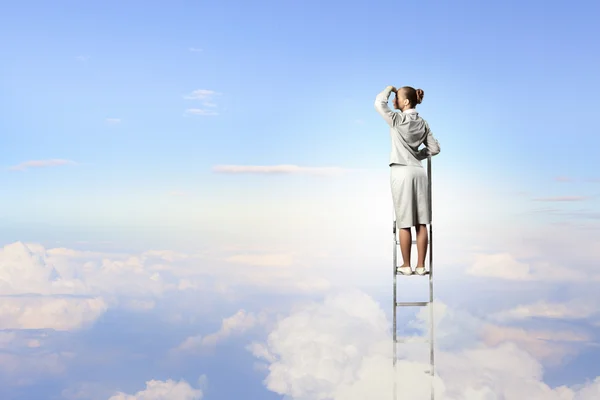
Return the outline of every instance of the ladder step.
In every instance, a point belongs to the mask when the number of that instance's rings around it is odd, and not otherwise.
[[[401,276],[425,276],[429,275],[429,272],[430,271],[426,270],[424,275],[420,275],[413,271],[413,273],[409,275],[405,275],[399,271],[399,267],[396,267],[396,275]]]
[[[412,242],[411,242],[414,246],[415,244],[416,246],[417,242],[416,240],[412,240]],[[400,245],[400,242],[399,241],[395,241],[395,243],[396,245]]]
[[[430,340],[424,337],[416,336],[409,336],[405,337],[397,338],[396,341],[398,343],[428,343],[431,341]]]
[[[429,304],[429,302],[397,302],[396,305],[397,307],[402,306],[428,306]]]

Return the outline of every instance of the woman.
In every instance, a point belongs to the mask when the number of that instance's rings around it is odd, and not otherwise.
[[[422,102],[425,91],[406,86],[399,89],[389,85],[376,97],[375,106],[377,111],[389,125],[392,145],[390,163],[391,173],[390,180],[396,219],[396,229],[399,233],[399,239],[403,263],[397,270],[404,275],[411,275],[413,271],[410,265],[411,246],[412,242],[411,227],[415,227],[417,238],[418,261],[415,271],[419,276],[427,273],[424,266],[428,242],[427,224],[431,223],[431,212],[429,205],[428,177],[420,160],[436,155],[441,151],[438,142],[433,136],[427,122],[420,116],[414,107]],[[401,112],[392,111],[387,104],[391,92],[395,92],[394,107]],[[425,145],[424,149],[418,150],[421,144]]]

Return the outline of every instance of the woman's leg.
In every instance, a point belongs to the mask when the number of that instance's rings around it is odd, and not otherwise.
[[[421,224],[416,227],[416,232],[417,240],[416,238],[418,257],[417,268],[424,267],[425,260],[427,252],[428,238],[427,225]]]
[[[411,228],[400,228],[399,231],[399,239],[402,257],[403,257],[403,262],[402,266],[410,266],[411,249],[412,239]]]

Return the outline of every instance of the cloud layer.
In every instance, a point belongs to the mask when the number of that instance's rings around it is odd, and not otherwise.
[[[33,168],[41,168],[77,164],[73,161],[64,159],[50,159],[48,160],[33,160],[24,162],[14,166],[9,167],[9,170],[16,171],[24,171]]]
[[[200,101],[205,108],[190,108],[186,109],[186,114],[204,116],[215,116],[219,113],[214,109],[218,106],[214,102],[214,97],[222,94],[212,90],[202,89],[198,89],[185,96],[184,95],[184,99],[198,101]]]
[[[314,303],[298,309],[279,321],[264,343],[253,343],[248,349],[262,361],[267,374],[265,385],[271,391],[294,400],[349,400],[371,398],[391,398],[393,381],[389,324],[378,304],[364,293],[353,291],[329,296],[323,303]],[[533,331],[527,333],[493,328],[471,316],[451,310],[439,302],[435,306],[437,339],[436,362],[437,376],[435,380],[436,400],[499,400],[520,399],[543,400],[593,400],[600,394],[600,379],[575,387],[550,387],[543,382],[543,367],[534,355],[540,355],[540,342]],[[399,346],[397,376],[399,395],[412,400],[429,399],[430,379],[423,371],[428,370],[427,347],[416,348]],[[402,321],[398,326],[423,326],[428,313],[423,310],[413,321]],[[554,334],[555,338],[579,341],[586,340],[584,336]],[[473,333],[466,340],[462,337],[467,330]],[[556,352],[553,346],[547,346],[543,351]]]
[[[323,176],[337,176],[349,171],[348,169],[337,167],[302,167],[294,165],[253,166],[248,165],[218,165],[213,167],[213,171],[219,173],[242,174],[303,174]]]
[[[173,380],[161,381],[155,380],[151,380],[146,383],[146,388],[132,395],[130,395],[120,392],[110,397],[108,400],[199,400],[203,399],[203,390],[193,388],[190,384],[182,380],[177,382]]]

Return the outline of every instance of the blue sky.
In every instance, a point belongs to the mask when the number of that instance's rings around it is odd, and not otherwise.
[[[59,7],[35,3],[8,6],[3,18],[4,45],[3,81],[2,156],[6,168],[31,160],[66,159],[79,164],[45,171],[5,172],[2,177],[13,219],[26,218],[38,204],[33,193],[46,192],[45,204],[63,209],[50,224],[76,224],[70,213],[91,201],[124,224],[135,224],[117,212],[121,208],[138,206],[142,197],[155,215],[162,195],[171,191],[197,192],[206,202],[224,186],[240,184],[235,178],[213,175],[211,168],[218,164],[253,165],[295,164],[300,166],[362,168],[385,172],[389,141],[385,127],[372,106],[374,96],[388,84],[424,87],[426,99],[419,109],[441,141],[445,156],[439,158],[439,170],[476,175],[481,179],[561,192],[546,186],[559,174],[593,179],[594,159],[586,163],[586,150],[598,145],[591,118],[597,107],[599,56],[594,49],[596,3],[577,2],[565,9],[561,3],[467,2],[458,5],[414,4],[305,2],[299,4],[220,2],[218,6],[207,3],[174,3],[168,7],[155,3],[64,3]],[[210,101],[216,105],[217,116],[184,115],[187,108],[203,108],[202,101],[183,98],[198,89],[217,92]],[[269,191],[273,181],[257,179],[249,185],[259,194]],[[119,119],[117,124],[107,123],[107,119]],[[106,198],[120,196],[117,203]]]
[[[231,398],[236,389],[227,385],[226,372],[234,364],[244,375],[239,391],[256,393],[257,399],[304,398],[281,387],[314,388],[310,373],[294,363],[286,340],[266,345],[289,361],[265,361],[271,367],[297,371],[303,382],[252,365],[262,352],[244,347],[252,340],[265,341],[273,331],[281,339],[303,314],[319,323],[321,312],[339,317],[336,298],[339,288],[362,288],[388,317],[391,208],[389,192],[389,131],[373,107],[375,96],[388,85],[419,87],[426,93],[418,112],[428,121],[443,150],[434,160],[434,213],[440,301],[457,312],[446,317],[458,326],[471,326],[471,318],[487,321],[491,311],[503,316],[482,331],[484,345],[494,347],[499,336],[514,343],[548,371],[548,386],[572,385],[600,375],[590,368],[591,343],[597,341],[600,317],[579,304],[597,300],[592,283],[599,279],[597,243],[600,219],[600,165],[594,151],[600,145],[595,118],[600,103],[598,2],[519,1],[399,2],[247,2],[226,0],[217,2],[60,2],[24,1],[4,5],[0,14],[0,110],[0,197],[0,250],[0,291],[16,308],[0,317],[1,346],[49,355],[54,371],[31,369],[26,360],[11,372],[0,370],[1,382],[22,382],[6,389],[14,399],[31,398],[50,387],[54,396],[79,388],[108,400],[118,389],[135,396],[149,380],[184,379],[208,400]],[[246,308],[253,316],[238,321],[240,345],[225,335],[214,353],[185,357],[165,366],[158,361],[188,337],[220,332],[221,321]],[[575,329],[556,340],[570,342],[559,355],[522,336],[537,326],[546,330]],[[363,334],[378,340],[380,320],[368,315],[362,323],[375,328]],[[321,305],[300,315],[291,305],[311,300]],[[100,368],[96,343],[115,357]],[[148,332],[148,348],[124,349]],[[324,323],[314,334],[347,334]],[[176,251],[187,256],[149,256],[148,251]],[[54,283],[46,274],[53,264],[62,280]],[[484,288],[514,297],[494,300]],[[449,352],[463,349],[449,333]],[[73,373],[88,364],[90,377]],[[266,319],[254,318],[268,308]],[[287,317],[287,326],[274,322]]]

